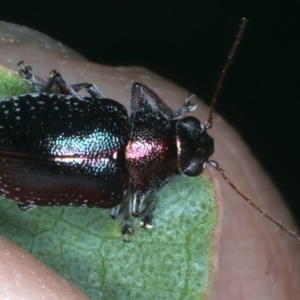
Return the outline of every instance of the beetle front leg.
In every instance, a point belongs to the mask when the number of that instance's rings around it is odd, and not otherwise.
[[[190,100],[196,96],[193,94],[189,94],[187,98],[186,98],[184,103],[182,107],[178,110],[173,112],[173,119],[178,119],[182,117],[187,113],[194,110],[195,109],[197,105],[191,102]]]

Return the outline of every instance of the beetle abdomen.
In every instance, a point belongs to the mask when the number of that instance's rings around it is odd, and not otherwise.
[[[126,108],[114,100],[96,98],[67,96],[41,93],[43,94],[29,94],[1,102],[0,107],[0,193],[4,196],[15,200],[22,204],[45,205],[81,205],[103,207],[112,207],[118,205],[126,195],[129,183],[129,173],[126,166],[125,155],[125,150],[128,140],[129,124]]]

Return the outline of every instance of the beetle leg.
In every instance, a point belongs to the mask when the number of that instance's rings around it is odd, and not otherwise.
[[[21,211],[28,211],[36,207],[36,205],[30,204],[23,204],[19,203],[17,204]]]
[[[30,84],[35,92],[43,92],[49,84],[49,82],[47,82],[37,81],[34,75],[33,71],[31,67],[27,65],[27,66],[24,65],[24,61],[22,61],[18,63],[19,68],[20,66],[19,74],[26,82]]]
[[[120,215],[120,205],[118,205],[112,208],[110,208],[109,213],[110,217],[112,217],[114,219],[118,218]]]
[[[144,199],[145,199],[145,196],[141,194],[143,193],[138,192],[134,192],[130,201],[130,214],[135,217],[138,218],[141,216],[140,210]]]
[[[26,81],[30,84],[32,85],[37,82],[36,81],[35,77],[33,73],[33,71],[31,67],[27,65],[27,66],[24,65],[24,61],[20,61],[17,65],[18,66],[20,66],[19,75]]]
[[[71,89],[76,93],[81,90],[84,89],[93,97],[104,98],[104,96],[101,92],[96,86],[96,85],[88,83],[77,83],[79,84],[75,84],[67,87]],[[61,86],[60,83],[59,86]],[[61,76],[60,73],[59,75]],[[66,93],[69,94],[71,93]],[[66,85],[66,82],[65,83]]]
[[[52,78],[62,94],[75,95],[79,91],[83,89],[87,89],[85,90],[93,97],[104,98],[103,94],[100,91],[96,86],[97,85],[86,83],[80,83],[72,85],[69,85],[66,81],[62,75],[55,70],[51,71]]]
[[[95,84],[91,84],[89,83],[85,85],[85,88],[92,97],[97,97],[103,99],[104,99],[104,97],[103,95],[100,91]]]
[[[173,112],[173,119],[178,119],[182,117],[187,113],[194,110],[195,109],[197,105],[193,103],[189,100],[196,96],[194,94],[190,94],[185,100],[185,101],[182,107],[178,110]]]
[[[141,213],[140,211],[142,203],[145,197],[140,195],[137,192],[132,199],[131,202],[131,213],[134,217],[141,218],[141,223],[142,227],[147,228],[151,228],[153,225],[152,221],[153,219],[153,211],[155,210],[156,206],[155,202],[151,202]]]
[[[87,89],[85,90],[93,97],[104,98],[103,94],[100,91],[96,86],[96,85],[88,83],[80,83],[72,85],[69,85],[61,74],[56,72],[57,71],[53,70],[51,75],[53,76],[55,82],[59,88],[62,94],[65,94],[76,95],[77,92],[83,89]]]
[[[129,235],[133,235],[134,233],[134,229],[132,224],[129,219],[128,213],[125,213],[124,210],[124,206],[121,210],[119,205],[110,209],[109,215],[114,219],[116,219],[124,215],[124,220],[122,229],[123,239],[124,242],[130,242]]]
[[[123,236],[123,240],[125,243],[130,242],[129,237],[128,239],[128,235],[132,235],[134,234],[134,230],[132,224],[129,220],[129,219],[128,215],[124,217],[124,222],[123,226],[122,233],[124,237]]]
[[[29,65],[25,66],[23,60],[17,64],[20,68],[19,73],[21,77],[31,85],[36,92],[45,92],[49,93],[53,92],[68,95],[76,95],[77,92],[85,88],[89,94],[93,97],[104,98],[103,94],[100,91],[94,84],[85,83],[81,83],[72,85],[69,85],[63,76],[55,70],[52,70],[50,73],[51,77],[45,82],[37,81],[34,75],[32,68]]]
[[[22,61],[17,64],[21,67],[20,68],[19,73],[22,78],[31,85],[34,91],[39,93],[43,92],[50,93],[73,94],[76,94],[74,90],[68,85],[63,77],[59,73],[54,70],[50,72],[51,77],[46,80],[48,81],[36,80],[32,69],[29,65],[25,66],[23,61]]]
[[[49,81],[52,79],[51,85],[54,84],[58,89],[61,94],[68,95],[76,95],[76,92],[71,85],[69,85],[63,76],[55,70],[51,70],[50,73],[51,77]]]
[[[151,202],[144,210],[140,215],[141,217],[141,227],[148,229],[153,227],[153,221],[152,223],[153,217],[153,211],[154,211],[156,207],[156,203],[155,202]]]

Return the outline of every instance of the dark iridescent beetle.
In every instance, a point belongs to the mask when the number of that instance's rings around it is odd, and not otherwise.
[[[181,110],[174,112],[152,91],[142,84],[134,83],[132,87],[131,110],[130,120],[124,106],[113,100],[104,98],[94,85],[83,84],[68,86],[61,75],[52,70],[52,77],[43,85],[37,83],[30,67],[21,64],[21,75],[30,83],[38,93],[24,95],[0,102],[0,192],[3,196],[16,200],[21,210],[28,210],[36,206],[46,206],[69,205],[106,208],[111,208],[110,216],[117,216],[119,205],[126,197],[129,187],[131,191],[130,214],[136,217],[143,217],[144,226],[151,224],[153,204],[147,207],[145,211],[141,212],[141,206],[145,197],[159,189],[168,182],[175,173],[180,173],[195,177],[200,174],[206,161],[213,152],[213,140],[195,117],[179,118],[196,107],[187,98]],[[76,96],[76,91],[84,86],[92,97]],[[124,233],[132,231],[128,219],[124,226]],[[54,88],[65,94],[49,94],[48,91]]]
[[[256,209],[284,231],[299,242],[298,237],[260,209],[234,185],[230,181],[216,162],[208,160],[214,151],[213,140],[207,133],[212,124],[214,106],[224,78],[247,22],[244,19],[221,75],[212,101],[209,119],[203,127],[196,117],[184,117],[185,114],[193,110],[196,106],[190,102],[191,96],[186,99],[183,106],[179,110],[174,112],[149,88],[139,83],[133,83],[131,94],[131,114],[129,118],[125,107],[114,100],[106,99],[94,85],[85,83],[69,86],[61,75],[53,70],[50,79],[45,83],[36,81],[31,68],[20,63],[20,75],[31,84],[36,93],[27,94],[0,102],[0,195],[15,200],[24,212],[36,206],[60,206],[58,205],[110,208],[110,215],[115,218],[119,213],[119,207],[130,189],[131,193],[130,204],[130,215],[141,218],[144,227],[152,224],[152,213],[156,206],[153,202],[141,212],[141,207],[145,197],[161,188],[177,173],[192,176],[199,176],[207,162],[218,170],[231,187]],[[133,228],[126,213],[123,229],[124,241],[128,241],[127,234],[133,234]],[[84,87],[92,97],[78,96],[76,93]]]

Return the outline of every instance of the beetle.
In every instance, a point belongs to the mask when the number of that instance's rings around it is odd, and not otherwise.
[[[102,94],[93,84],[78,84],[70,87],[61,75],[53,69],[51,78],[43,84],[37,82],[30,67],[20,63],[20,75],[32,85],[36,93],[26,94],[3,101],[0,105],[0,192],[2,196],[15,200],[22,211],[26,211],[37,206],[48,206],[69,205],[105,208],[110,208],[110,216],[117,217],[119,213],[119,205],[126,197],[130,186],[131,193],[130,208],[130,215],[142,218],[143,226],[147,227],[152,224],[152,212],[156,206],[152,203],[142,212],[141,207],[146,196],[158,190],[164,185],[177,173],[193,176],[199,175],[202,171],[205,163],[213,152],[213,139],[208,135],[205,127],[194,117],[181,117],[195,108],[190,95],[179,110],[174,112],[149,88],[139,83],[133,83],[131,94],[131,114],[130,119],[124,106],[113,100],[104,98]],[[134,233],[131,224],[126,215],[123,234]],[[78,96],[75,92],[84,87],[92,97]],[[47,93],[52,89],[58,89],[61,94]]]
[[[245,19],[241,25],[235,42],[230,52],[219,80],[212,102],[208,120],[204,126],[197,118],[184,115],[197,107],[191,102],[192,95],[188,96],[179,110],[174,111],[164,103],[157,94],[141,83],[134,83],[131,92],[131,113],[130,118],[124,106],[114,100],[105,98],[95,85],[84,83],[69,85],[60,73],[53,70],[49,79],[43,83],[37,81],[31,68],[21,63],[20,75],[32,86],[35,92],[5,100],[0,105],[0,194],[17,202],[21,210],[26,211],[38,206],[57,206],[61,205],[109,208],[111,217],[115,218],[120,215],[120,206],[130,190],[129,214],[140,219],[143,227],[151,226],[155,204],[151,203],[143,210],[141,209],[144,199],[161,188],[176,174],[191,176],[197,176],[203,171],[206,162],[219,171],[228,184],[250,204],[277,226],[299,242],[299,238],[259,208],[232,183],[215,161],[208,160],[214,151],[214,140],[206,131],[211,128],[215,103],[223,80],[246,25]],[[124,217],[123,233],[125,242],[129,241],[127,234],[134,234],[127,211]],[[91,97],[80,96],[76,93],[83,88],[87,90]]]

